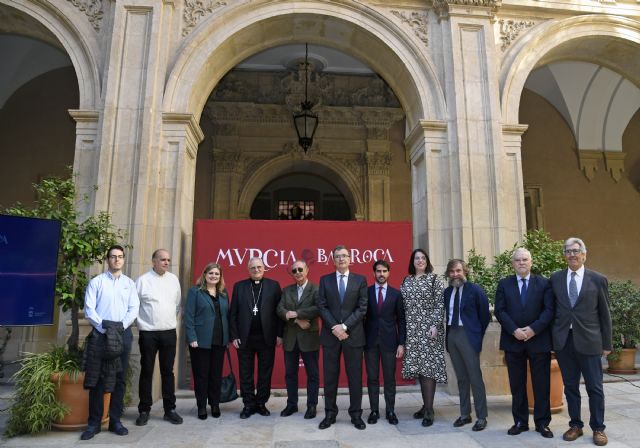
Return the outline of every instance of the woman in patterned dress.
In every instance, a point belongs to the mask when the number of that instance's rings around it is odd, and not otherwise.
[[[426,427],[432,425],[434,420],[433,402],[435,393],[436,383],[447,383],[444,349],[445,340],[444,325],[444,304],[442,297],[444,286],[442,281],[433,271],[433,267],[426,252],[421,249],[415,249],[411,255],[409,266],[409,275],[403,280],[401,291],[404,302],[406,317],[406,329],[407,333],[405,351],[403,362],[402,375],[405,379],[417,379],[420,385],[423,399],[423,407],[413,415],[417,419],[422,418],[422,425]]]

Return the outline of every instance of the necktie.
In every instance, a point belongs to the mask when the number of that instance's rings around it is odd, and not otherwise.
[[[459,314],[460,296],[460,292],[459,288],[456,288],[456,293],[455,293],[453,309],[453,314],[451,324],[452,327],[458,327],[459,325]]]
[[[300,302],[304,289],[302,286],[298,286],[297,290],[298,296],[298,302]]]
[[[522,278],[522,287],[520,293],[520,297],[522,306],[524,307],[526,304],[527,283],[527,282],[526,278]]]
[[[382,293],[383,288],[379,286],[378,291],[378,311],[381,312],[383,307],[384,302],[383,295],[383,291]]]
[[[571,272],[571,278],[569,284],[569,297],[572,309],[575,306],[578,296],[577,284],[575,279],[576,273],[577,272]]]
[[[339,295],[341,303],[343,303],[345,294],[346,287],[345,286],[345,275],[343,274],[340,275],[339,286]]]

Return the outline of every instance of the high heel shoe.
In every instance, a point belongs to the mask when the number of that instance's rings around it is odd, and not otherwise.
[[[425,415],[425,409],[423,405],[420,409],[413,414],[413,418],[416,419],[423,419]]]
[[[432,410],[427,410],[429,411],[425,411],[423,420],[422,421],[422,426],[424,427],[428,427],[434,424],[434,411]]]

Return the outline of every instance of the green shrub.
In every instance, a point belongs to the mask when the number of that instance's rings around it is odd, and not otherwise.
[[[640,289],[630,281],[621,282],[619,281],[612,281],[609,285],[609,290],[610,310],[612,321],[613,350],[608,358],[615,361],[619,356],[623,348],[635,348],[640,342]]]

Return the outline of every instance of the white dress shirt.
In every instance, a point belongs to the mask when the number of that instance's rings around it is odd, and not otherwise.
[[[139,300],[135,284],[130,278],[123,274],[115,277],[108,271],[95,277],[89,282],[85,294],[85,303],[84,310],[85,316],[90,322],[92,326],[102,333],[106,332],[102,327],[102,320],[108,320],[122,323],[125,329],[129,327],[137,317],[139,309]]]
[[[456,292],[456,287],[453,287],[451,295],[449,301],[449,312],[448,325],[451,325],[453,316],[454,301]],[[464,285],[459,287],[460,294],[460,298],[458,314],[459,320],[459,326],[463,326],[463,322],[462,317],[460,313],[462,306],[462,301],[463,289]]]
[[[580,294],[581,288],[583,282],[585,269],[584,265],[576,271],[575,279],[577,288],[578,295]],[[567,292],[569,295],[569,286],[571,278],[571,273],[573,272],[569,267],[567,270],[567,276],[566,280]]]
[[[141,276],[136,281],[136,286],[140,302],[139,314],[137,320],[137,325],[140,330],[147,331],[159,331],[176,329],[177,325],[177,314],[180,308],[181,296],[181,287],[178,279],[172,272],[166,272],[161,276],[152,269]]]

